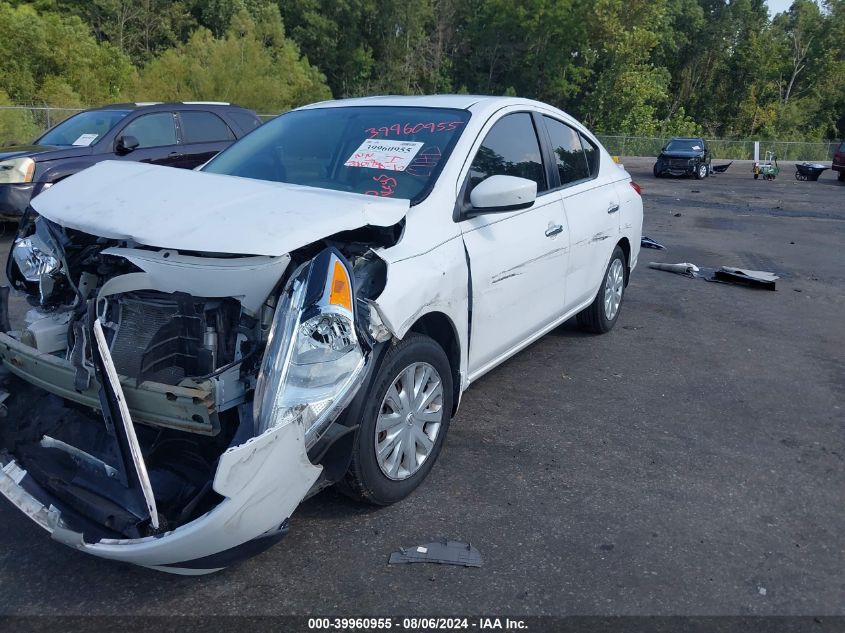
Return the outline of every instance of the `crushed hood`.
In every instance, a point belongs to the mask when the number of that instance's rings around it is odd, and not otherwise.
[[[409,210],[409,200],[392,199],[144,164],[133,162],[104,161],[60,182],[33,199],[31,205],[38,213],[61,226],[112,239],[131,240],[139,244],[170,249],[217,253],[278,256],[338,232],[369,225],[390,226],[400,221]]]

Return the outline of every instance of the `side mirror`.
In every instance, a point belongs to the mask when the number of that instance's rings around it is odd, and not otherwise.
[[[471,216],[480,213],[504,212],[530,208],[536,200],[537,182],[518,177],[503,175],[494,175],[482,181],[471,191],[470,202],[472,207],[469,211]]]
[[[118,137],[116,141],[116,152],[122,155],[127,154],[138,148],[140,143],[136,137],[130,135]]]

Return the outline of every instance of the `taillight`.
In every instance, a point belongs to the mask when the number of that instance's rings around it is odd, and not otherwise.
[[[640,186],[635,182],[634,181],[630,181],[630,183],[631,187],[635,190],[638,195],[642,195],[642,190]]]

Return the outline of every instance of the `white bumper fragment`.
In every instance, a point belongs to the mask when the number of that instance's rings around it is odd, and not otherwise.
[[[306,455],[302,426],[297,423],[271,429],[241,445],[229,449],[221,456],[213,485],[214,490],[225,498],[219,505],[199,518],[172,531],[142,539],[104,540],[94,543],[84,543],[81,535],[65,527],[58,509],[44,505],[21,485],[27,474],[13,460],[0,470],[0,493],[60,542],[98,557],[122,561],[175,573],[189,574],[208,573],[221,569],[180,568],[179,564],[211,556],[241,545],[278,528],[293,512],[316,481],[322,469],[311,464]]]

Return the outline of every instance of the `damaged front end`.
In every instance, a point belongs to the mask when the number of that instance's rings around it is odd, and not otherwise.
[[[64,228],[42,217],[22,224],[7,266],[7,276],[31,305],[19,327],[12,328],[8,316],[8,289],[0,290],[0,361],[5,371],[0,418],[0,492],[59,541],[94,555],[178,573],[206,573],[264,549],[286,533],[288,519],[303,498],[327,483],[321,462],[334,439],[350,433],[331,428],[365,382],[376,341],[368,329],[367,303],[356,296],[354,270],[368,268],[364,257],[351,263],[337,248],[323,246],[307,255],[261,256],[191,253],[140,246],[130,240],[107,239]]]

